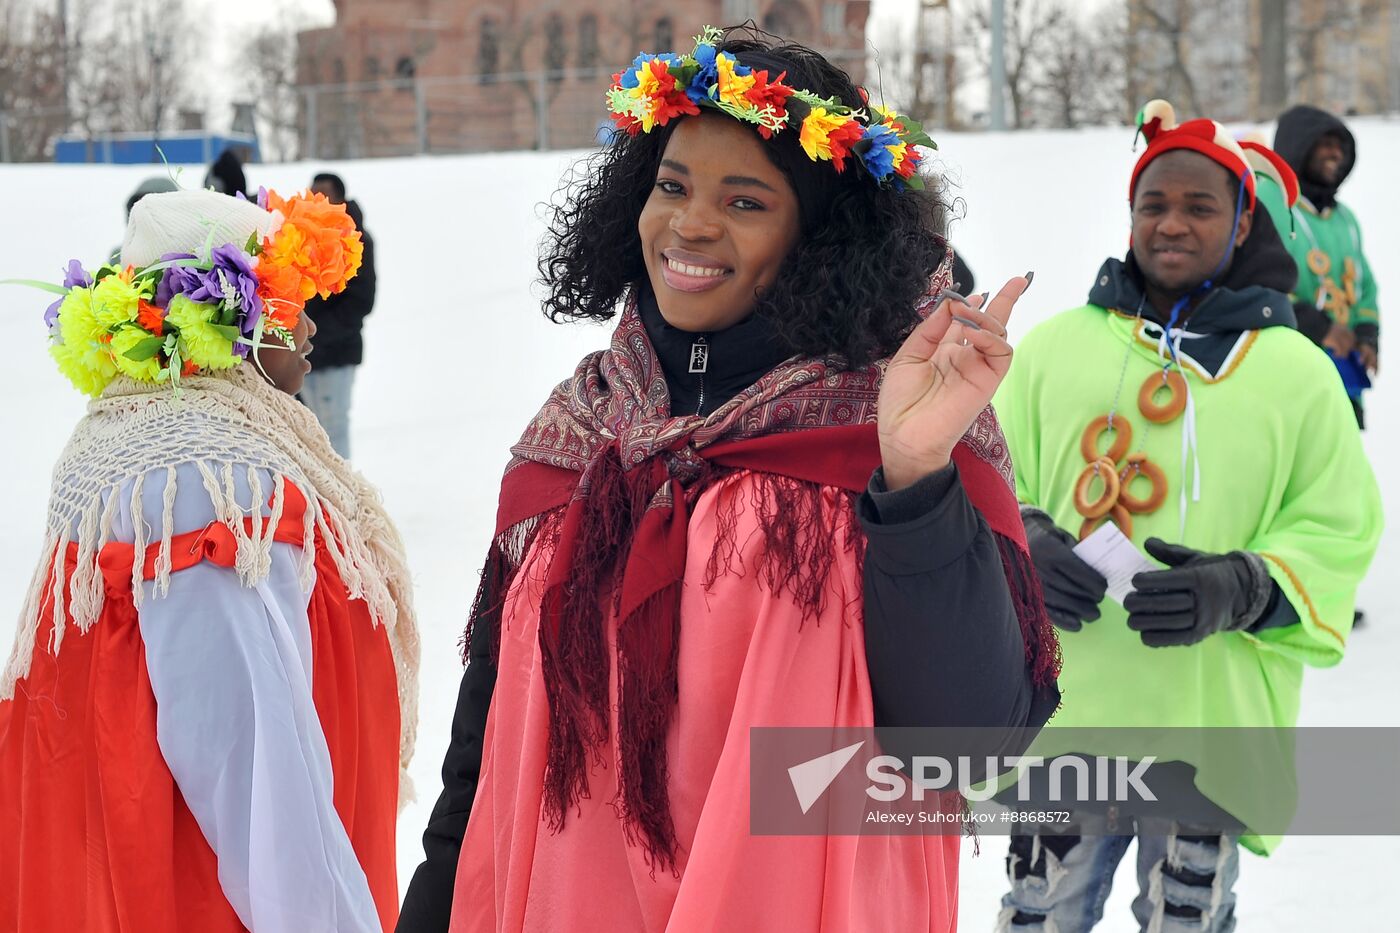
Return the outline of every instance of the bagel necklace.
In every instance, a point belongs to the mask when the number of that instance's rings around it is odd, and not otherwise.
[[[1084,517],[1079,536],[1082,541],[1107,518],[1115,522],[1126,536],[1132,537],[1132,514],[1150,514],[1162,506],[1168,491],[1165,473],[1142,452],[1131,453],[1133,434],[1131,422],[1117,413],[1135,340],[1142,327],[1146,293],[1137,302],[1134,333],[1129,337],[1114,401],[1108,413],[1091,421],[1081,438],[1081,453],[1088,465],[1076,480],[1073,499],[1076,510]],[[1179,536],[1184,539],[1188,501],[1200,501],[1201,475],[1194,400],[1180,363],[1180,346],[1186,327],[1178,325],[1193,300],[1208,295],[1215,286],[1215,278],[1225,272],[1236,249],[1236,241],[1244,207],[1246,186],[1240,183],[1231,235],[1225,253],[1211,276],[1174,302],[1158,342],[1158,356],[1163,362],[1160,372],[1150,373],[1138,392],[1138,409],[1148,422],[1141,438],[1145,441],[1152,425],[1165,425],[1185,415],[1182,431],[1181,467],[1182,487],[1179,500]],[[1151,494],[1142,499],[1126,492],[1130,483],[1139,476],[1151,482]],[[1100,437],[1107,431],[1114,436],[1107,452],[1099,453]],[[1088,495],[1096,480],[1103,483],[1098,497],[1091,501]],[[1164,388],[1169,396],[1162,404],[1156,397]],[[1188,467],[1192,468],[1189,497],[1187,483]],[[1122,468],[1117,462],[1125,457]]]
[[[1132,453],[1134,434],[1132,422],[1119,411],[1134,339],[1129,338],[1113,402],[1108,413],[1091,420],[1081,437],[1080,451],[1087,465],[1075,481],[1074,506],[1084,519],[1079,534],[1081,541],[1107,520],[1113,521],[1126,536],[1132,535],[1132,515],[1154,513],[1165,501],[1168,490],[1165,472],[1141,450]],[[1147,422],[1140,439],[1144,444],[1154,424],[1165,424],[1174,421],[1187,408],[1188,392],[1184,376],[1171,368],[1172,361],[1169,357],[1163,368],[1148,375],[1138,393],[1138,409]],[[1152,490],[1145,496],[1133,495],[1129,486],[1139,477],[1148,480]],[[1144,297],[1139,302],[1135,315],[1136,324],[1141,325]],[[1105,451],[1100,452],[1100,442],[1105,433],[1111,434],[1111,439]],[[1089,498],[1096,481],[1102,484],[1097,498]],[[1156,398],[1163,389],[1169,394],[1167,400],[1160,404]]]

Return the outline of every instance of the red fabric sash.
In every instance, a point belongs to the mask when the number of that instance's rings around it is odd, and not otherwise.
[[[531,520],[562,509],[555,551],[547,573],[540,623],[540,646],[551,710],[545,810],[552,829],[561,829],[570,804],[588,793],[589,752],[606,743],[609,671],[614,661],[607,655],[602,595],[612,588],[612,607],[618,618],[620,812],[630,840],[642,842],[653,865],[674,866],[675,840],[669,812],[664,741],[676,700],[680,589],[687,561],[688,514],[686,493],[663,495],[665,484],[674,482],[662,453],[624,470],[615,443],[590,464],[590,488],[579,496],[581,472],[532,461],[517,462],[503,480],[497,520],[497,542]],[[809,484],[862,492],[880,461],[876,425],[867,423],[719,442],[698,451],[706,470],[691,483],[694,496],[714,478],[741,469]],[[996,534],[1026,643],[1027,662],[1038,685],[1050,682],[1058,673],[1058,648],[1028,556],[1017,500],[1001,472],[963,441],[953,454],[965,492]],[[483,591],[496,593],[475,607],[478,619],[500,609],[513,570],[497,548],[484,574]],[[777,536],[794,548],[799,534]],[[816,514],[791,516],[798,527]]]
[[[718,443],[699,452],[704,459],[715,466],[777,474],[861,493],[880,462],[876,425],[862,424]],[[570,503],[581,473],[539,462],[523,462],[506,474],[501,487],[495,533],[496,537],[520,523]],[[961,442],[952,453],[963,485],[971,501],[994,531],[1011,539],[1023,550],[1027,544],[1016,498],[998,471]]]
[[[207,561],[229,568],[236,567],[238,542],[231,530],[216,519],[203,528],[172,536],[170,554],[171,572],[177,572]],[[109,587],[119,592],[130,587],[133,565],[136,558],[134,544],[111,540],[98,554],[99,565]],[[287,481],[285,488],[285,502],[282,514],[272,533],[275,541],[301,546],[304,539],[304,516],[307,505],[305,496],[294,483]],[[143,580],[154,580],[157,574],[156,567],[161,548],[158,542],[147,547],[143,559]],[[252,533],[252,518],[243,518],[245,533]],[[263,518],[262,533],[266,535],[270,519]],[[71,543],[69,552],[76,554],[77,543]]]

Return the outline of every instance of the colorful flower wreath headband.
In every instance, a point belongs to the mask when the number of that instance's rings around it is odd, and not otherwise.
[[[647,133],[677,117],[699,114],[702,106],[754,125],[765,140],[785,130],[796,114],[790,113],[790,100],[800,101],[808,112],[801,117],[799,143],[812,161],[829,161],[842,173],[849,157],[880,184],[921,189],[923,185],[917,171],[922,156],[915,147],[937,148],[920,124],[903,115],[874,106],[869,112],[782,83],[786,72],[771,80],[768,72],[742,66],[733,55],[717,50],[724,33],[715,27],[705,27],[690,55],[672,53],[639,55],[628,70],[615,75],[606,99],[617,127],[631,135]]]
[[[168,383],[177,390],[181,376],[234,368],[263,348],[294,347],[293,330],[308,298],[341,292],[360,267],[363,250],[360,233],[342,205],[331,204],[322,194],[303,193],[286,200],[263,188],[255,204],[239,205],[234,224],[253,231],[244,242],[216,242],[219,231],[227,235],[227,223],[213,218],[192,221],[192,212],[222,213],[221,205],[234,208],[225,195],[185,191],[149,196],[136,205],[124,255],[143,221],[165,237],[160,211],[210,229],[204,241],[190,252],[162,252],[156,261],[143,265],[109,263],[90,275],[77,260],[71,260],[62,286],[28,282],[61,295],[43,316],[50,334],[50,351],[61,371],[82,392],[97,397],[118,373],[147,383]]]

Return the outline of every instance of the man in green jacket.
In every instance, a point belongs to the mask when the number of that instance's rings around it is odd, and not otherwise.
[[[1377,370],[1379,358],[1379,319],[1376,282],[1364,253],[1360,228],[1354,213],[1335,196],[1355,165],[1356,147],[1353,135],[1339,118],[1314,106],[1298,105],[1279,116],[1273,148],[1293,168],[1303,193],[1291,210],[1280,198],[1261,195],[1298,266],[1298,283],[1292,292],[1300,330],[1326,349],[1336,361],[1359,425],[1364,425],[1362,393]]]
[[[1068,828],[1024,825],[1011,842],[1001,930],[1080,933],[1098,922],[1118,863],[1136,838],[1139,894],[1132,907],[1142,929],[1233,930],[1239,845],[1264,854],[1277,842],[1278,814],[1291,812],[1292,758],[1287,732],[1297,721],[1304,665],[1327,667],[1340,661],[1351,625],[1355,590],[1377,546],[1382,523],[1379,493],[1332,363],[1296,330],[1288,293],[1294,286],[1294,266],[1266,212],[1255,210],[1256,178],[1238,144],[1212,120],[1177,123],[1169,105],[1156,100],[1144,110],[1141,128],[1149,142],[1129,185],[1133,245],[1125,260],[1107,259],[1096,276],[1086,305],[1050,318],[1019,341],[1014,363],[994,402],[1009,443],[1031,551],[1043,583],[1047,610],[1061,630],[1063,707],[1029,752],[1050,759],[1089,756],[1157,757],[1148,778],[1164,803],[1149,811],[1077,800]],[[1132,576],[1133,592],[1106,599],[1107,580],[1071,548],[1106,521],[1165,567]],[[1208,754],[1210,727],[1250,727],[1273,742],[1246,759],[1247,775]]]

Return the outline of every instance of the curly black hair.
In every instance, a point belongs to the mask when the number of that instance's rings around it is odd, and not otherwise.
[[[793,130],[776,135],[764,148],[768,158],[791,182],[799,203],[801,239],[785,260],[773,285],[757,295],[755,313],[767,316],[795,354],[838,359],[857,367],[893,352],[917,321],[915,306],[948,251],[941,226],[947,210],[933,186],[920,191],[877,186],[868,175],[850,168],[838,174],[830,164],[812,162],[801,149],[795,129],[806,112],[800,101],[789,100]],[[609,320],[630,290],[648,285],[637,221],[655,183],[659,163],[676,122],[639,136],[620,135],[564,182],[551,207],[552,216],[538,268],[548,292],[543,309],[552,320]],[[727,30],[720,48],[751,68],[768,70],[774,78],[786,71],[786,83],[862,108],[866,98],[845,72],[811,49],[743,28]]]

